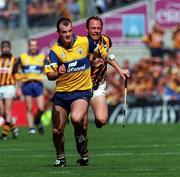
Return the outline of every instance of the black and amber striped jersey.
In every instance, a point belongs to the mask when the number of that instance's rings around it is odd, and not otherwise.
[[[106,58],[108,57],[109,53],[109,48],[111,48],[112,44],[111,40],[108,36],[104,35],[102,35],[98,43],[98,50],[96,50],[96,52],[88,54],[91,62],[91,76],[93,84],[93,89],[96,90],[100,83],[105,81],[106,77],[107,67],[107,63]]]
[[[16,61],[17,61],[15,57],[10,54],[5,54],[0,56],[0,86],[11,85],[15,85],[16,82],[15,77],[15,65]]]

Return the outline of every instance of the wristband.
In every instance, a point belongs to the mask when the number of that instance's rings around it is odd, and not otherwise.
[[[109,60],[112,60],[110,61],[115,60],[115,55],[114,54],[110,54],[109,56]]]

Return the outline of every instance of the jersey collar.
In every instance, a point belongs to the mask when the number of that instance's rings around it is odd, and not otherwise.
[[[71,49],[74,44],[77,38],[77,37],[74,33],[73,36],[72,41],[73,39],[72,45],[71,45],[67,48],[69,49],[70,47]],[[59,46],[64,46],[60,38],[59,37],[57,42]]]

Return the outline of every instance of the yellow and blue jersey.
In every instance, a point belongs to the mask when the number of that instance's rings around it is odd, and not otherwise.
[[[33,56],[28,54],[29,53],[24,53],[20,55],[18,63],[20,65],[21,69],[20,79],[24,82],[33,80],[42,81],[44,78],[44,71],[45,59],[45,55],[41,53],[37,53],[39,54]]]
[[[59,77],[56,82],[56,91],[59,92],[64,92],[83,91],[87,90],[92,89],[92,88],[90,61],[88,57],[89,52],[93,52],[96,47],[96,45],[92,43],[90,43],[87,37],[82,37],[73,35],[73,45],[69,48],[64,48],[60,40],[57,41],[52,47],[46,61],[45,71],[46,73],[51,72],[57,71],[58,67],[62,64],[64,64],[66,68],[66,73],[59,76]]]

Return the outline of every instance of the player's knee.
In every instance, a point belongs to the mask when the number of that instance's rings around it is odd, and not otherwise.
[[[40,107],[39,106],[38,111],[43,113],[44,111],[44,107]]]
[[[109,116],[97,116],[95,119],[100,123],[104,125],[105,124],[106,124],[108,117]]]
[[[76,126],[83,125],[80,123],[82,122],[77,119],[75,119],[73,120],[72,121],[73,126],[78,127]]]
[[[107,119],[103,119],[100,121],[102,125],[105,125],[107,121]]]
[[[80,115],[76,114],[72,114],[71,117],[73,125],[80,124],[82,119],[82,117]]]
[[[52,131],[53,134],[57,134],[58,133],[58,129],[53,128]]]
[[[96,119],[95,122],[97,128],[100,128],[106,124],[107,120],[108,119]]]
[[[53,135],[58,135],[63,134],[63,129],[59,128],[61,129],[52,128],[54,129],[52,131]]]

